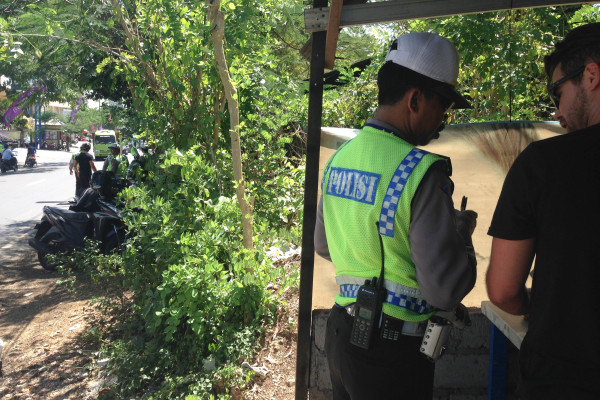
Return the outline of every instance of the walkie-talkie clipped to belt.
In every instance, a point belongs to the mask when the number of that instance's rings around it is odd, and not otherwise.
[[[365,349],[369,349],[373,339],[375,331],[378,327],[381,316],[382,306],[388,291],[384,288],[384,266],[383,245],[381,237],[379,233],[379,222],[377,222],[377,230],[381,247],[382,257],[381,273],[379,279],[375,277],[366,280],[364,285],[359,287],[356,300],[354,320],[349,343]]]

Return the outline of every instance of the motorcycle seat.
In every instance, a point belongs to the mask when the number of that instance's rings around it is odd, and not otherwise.
[[[43,211],[58,215],[63,219],[78,223],[85,223],[89,221],[92,217],[86,212],[81,212],[66,210],[61,208],[45,206]],[[48,209],[48,211],[45,210]]]

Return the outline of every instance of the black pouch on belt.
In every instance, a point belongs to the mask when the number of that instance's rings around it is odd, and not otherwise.
[[[384,340],[398,341],[401,334],[404,323],[403,320],[392,317],[382,313],[382,320],[380,332],[380,338]]]

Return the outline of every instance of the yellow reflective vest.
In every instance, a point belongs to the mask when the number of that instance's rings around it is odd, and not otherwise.
[[[420,293],[410,249],[409,232],[411,216],[411,203],[419,185],[428,170],[434,163],[443,162],[450,168],[448,160],[415,147],[392,133],[371,125],[366,125],[355,138],[348,142],[332,156],[323,174],[322,183],[324,222],[331,259],[336,267],[336,281],[340,287],[340,292],[335,298],[336,304],[344,306],[355,302],[358,288],[365,280],[380,276],[382,261],[379,234],[382,238],[385,261],[384,281],[388,294],[383,306],[383,312],[391,316],[408,321],[424,321],[432,315],[433,307],[427,303]]]

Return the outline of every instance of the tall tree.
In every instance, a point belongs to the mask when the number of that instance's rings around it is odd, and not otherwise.
[[[230,127],[231,149],[232,154],[234,178],[236,183],[236,192],[239,205],[242,213],[243,235],[243,239],[244,247],[248,249],[253,248],[252,212],[250,203],[247,198],[246,189],[242,168],[242,161],[240,141],[239,106],[237,96],[237,90],[234,85],[230,76],[229,69],[225,55],[224,42],[225,33],[224,22],[224,13],[220,10],[221,0],[207,0],[209,20],[212,26],[210,35],[212,39],[215,52],[215,58],[218,71],[227,101],[230,119]]]

